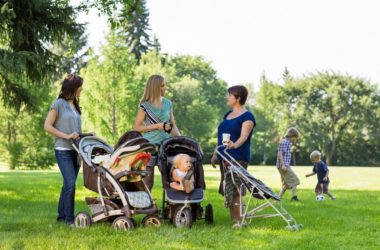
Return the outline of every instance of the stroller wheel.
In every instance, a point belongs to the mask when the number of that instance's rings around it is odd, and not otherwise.
[[[213,215],[213,208],[211,204],[208,204],[205,208],[205,220],[206,224],[213,224],[214,220]]]
[[[299,229],[298,225],[289,225],[285,227],[285,230],[292,231],[298,231]]]
[[[173,224],[176,227],[186,227],[190,228],[192,225],[192,217],[190,209],[187,207],[183,208],[182,206],[179,206],[174,213]]]
[[[158,216],[156,215],[148,215],[143,218],[142,223],[144,226],[159,227],[161,226],[161,222]]]
[[[88,212],[79,212],[76,216],[74,222],[75,227],[78,228],[85,228],[90,226],[92,222],[91,216],[90,216]]]
[[[129,230],[134,229],[134,225],[133,220],[125,216],[120,216],[116,218],[112,224],[112,227],[116,230],[125,231]]]

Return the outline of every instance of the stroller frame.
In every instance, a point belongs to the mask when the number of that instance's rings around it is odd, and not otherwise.
[[[263,218],[280,217],[287,223],[286,230],[293,231],[298,230],[304,226],[298,224],[295,220],[283,207],[281,199],[272,201],[264,195],[266,194],[260,186],[253,182],[245,175],[242,172],[239,168],[243,168],[242,165],[227,152],[227,148],[223,145],[221,145],[216,147],[215,152],[225,161],[229,164],[229,168],[223,165],[224,173],[224,178],[229,172],[231,176],[236,175],[242,182],[239,188],[233,177],[231,179],[236,188],[237,188],[240,195],[239,205],[240,211],[240,215],[241,221],[234,227],[242,227],[247,225],[251,223],[252,219],[257,218]],[[248,199],[247,203],[243,209],[243,198],[242,194],[244,187],[249,191],[250,195]],[[274,213],[269,213],[265,214],[260,212],[269,207],[271,207],[274,211]],[[245,183],[251,183],[252,187],[248,188]],[[259,199],[263,199],[264,203],[260,204],[258,202]],[[219,151],[224,148],[223,154]],[[253,198],[257,198],[255,202],[253,202]],[[253,204],[253,207],[249,207]]]
[[[161,215],[161,219],[168,219],[176,227],[191,227],[194,221],[205,219],[206,224],[213,224],[213,209],[211,204],[207,204],[204,210],[201,204],[205,198],[205,191],[206,187],[202,162],[203,158],[203,152],[201,146],[192,138],[184,136],[176,136],[165,140],[160,147],[160,163],[161,178],[163,189]],[[191,155],[195,181],[195,188],[192,192],[187,194],[183,191],[179,191],[175,190],[170,187],[171,177],[171,170],[173,162],[168,159],[179,153],[185,153]],[[171,151],[169,156],[167,151]]]
[[[97,140],[106,144],[102,139],[86,134],[81,136],[78,144],[72,139],[72,146],[78,153],[78,155],[81,159],[81,166],[84,172],[89,171],[91,172],[92,178],[96,176],[96,184],[90,187],[86,186],[86,188],[98,192],[98,197],[94,198],[90,197],[86,197],[86,203],[92,212],[92,216],[86,212],[81,212],[76,215],[75,222],[75,227],[87,227],[94,223],[113,219],[113,228],[124,230],[132,229],[136,226],[132,216],[139,214],[146,214],[147,220],[144,221],[158,227],[160,223],[157,216],[157,220],[147,217],[158,213],[158,209],[155,201],[150,191],[142,180],[144,191],[148,194],[151,204],[151,208],[131,208],[126,192],[114,175],[108,170],[101,165],[92,163],[83,157],[80,147],[82,138],[86,137],[88,139],[94,138]],[[149,175],[150,171],[139,170],[141,171],[122,171],[121,175],[137,174],[143,177]],[[109,182],[112,186],[113,191],[109,192],[106,182]],[[120,199],[116,204],[113,199]],[[98,212],[93,212],[92,205],[96,211]],[[133,138],[129,143],[134,142]]]

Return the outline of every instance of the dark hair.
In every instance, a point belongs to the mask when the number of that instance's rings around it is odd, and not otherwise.
[[[131,130],[132,131],[128,131],[121,136],[117,142],[114,147],[114,151],[115,150],[119,147],[124,143],[129,140],[140,137],[142,137],[142,135],[141,133],[137,131]]]
[[[248,95],[248,91],[246,87],[242,85],[236,85],[229,88],[228,89],[228,93],[234,95],[236,99],[240,98],[239,101],[240,104],[243,105],[244,105],[247,99]]]
[[[81,110],[79,104],[79,100],[75,95],[75,94],[79,87],[83,86],[83,78],[75,74],[69,74],[63,80],[60,92],[58,96],[58,100],[60,98],[67,100],[73,100],[74,105],[77,111],[81,114]]]

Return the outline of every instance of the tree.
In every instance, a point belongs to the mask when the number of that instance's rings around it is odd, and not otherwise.
[[[329,72],[324,72],[312,75],[286,83],[284,87],[285,96],[289,96],[289,107],[288,118],[301,129],[302,137],[302,142],[301,146],[309,151],[316,149],[320,149],[324,154],[329,165],[336,163],[336,154],[343,137],[349,134],[353,141],[365,137],[366,132],[371,130],[367,117],[376,117],[376,112],[379,106],[379,94],[377,88],[364,79],[341,75]]]
[[[131,0],[129,1],[125,1],[118,22],[118,29],[121,35],[125,36],[126,43],[129,48],[131,53],[134,54],[137,60],[140,60],[141,56],[152,48],[153,42],[152,44],[151,38],[148,32],[150,30],[149,25],[149,13],[147,9],[145,0]],[[157,48],[158,40],[154,42]]]
[[[227,92],[227,83],[217,77],[215,69],[212,68],[211,63],[207,61],[201,56],[186,56],[179,55],[167,58],[166,65],[174,68],[176,82],[173,85],[173,100],[175,113],[178,126],[185,134],[193,137],[200,142],[204,150],[206,159],[210,159],[216,144],[216,134],[218,125],[221,121],[227,109],[225,97]]]
[[[138,99],[136,96],[136,84],[133,79],[134,76],[135,62],[134,56],[130,53],[122,38],[116,35],[115,32],[111,32],[108,37],[108,43],[102,48],[100,56],[95,56],[90,60],[85,68],[80,72],[84,79],[84,87],[85,91],[81,100],[81,104],[83,107],[83,120],[87,122],[85,126],[86,130],[94,131],[100,136],[105,138],[108,141],[115,142],[123,133],[131,128],[134,120],[135,112],[138,106]]]
[[[0,87],[3,94],[1,97],[4,103],[18,110],[19,110],[24,103],[30,109],[36,108],[31,89],[48,83],[55,80],[60,77],[61,71],[60,67],[62,58],[56,55],[49,50],[49,46],[55,42],[59,42],[66,36],[70,36],[74,34],[82,33],[83,29],[82,25],[76,23],[75,18],[76,9],[70,7],[68,1],[36,0],[27,1],[19,0],[0,1],[0,27],[2,31],[0,34]]]
[[[284,123],[284,116],[286,115],[286,111],[279,101],[281,100],[282,90],[280,86],[268,80],[264,74],[261,78],[260,88],[255,95],[255,104],[252,108],[256,118],[257,127],[254,130],[255,132],[252,145],[253,162],[263,164],[274,163],[276,159],[276,151],[278,144],[281,139],[282,132],[286,129]],[[256,160],[254,156],[260,157],[260,160]]]

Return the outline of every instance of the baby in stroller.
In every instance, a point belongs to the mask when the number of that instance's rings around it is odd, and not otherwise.
[[[170,187],[176,190],[183,191],[187,193],[191,193],[194,189],[194,179],[191,161],[191,157],[189,155],[185,154],[178,154],[174,157],[173,161],[172,178],[173,181],[170,183]]]

